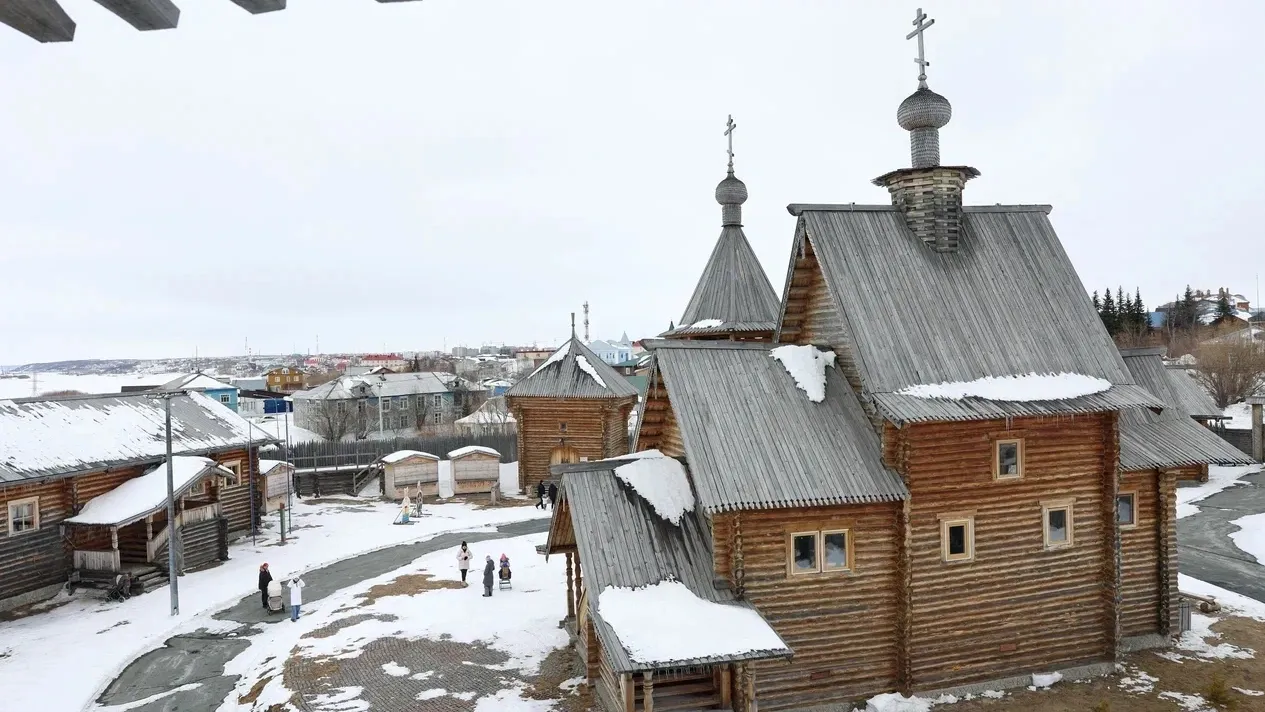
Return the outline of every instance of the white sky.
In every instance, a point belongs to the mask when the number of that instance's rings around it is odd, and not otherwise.
[[[0,37],[0,363],[74,358],[221,355],[255,351],[321,350],[328,352],[557,341],[568,333],[568,314],[591,302],[594,337],[651,336],[679,317],[721,228],[713,189],[725,172],[725,115],[736,116],[736,168],[752,194],[744,209],[746,233],[780,293],[794,225],[788,202],[888,202],[869,179],[909,163],[907,134],[895,124],[895,107],[916,87],[915,42],[905,40],[916,4],[789,0],[642,0],[638,2],[449,0],[381,4],[370,0],[297,0],[284,12],[253,17],[227,0],[185,0],[179,29],[141,34],[88,0],[64,0],[79,29],[74,43],[44,46],[3,27]],[[1253,298],[1265,248],[1260,211],[1265,162],[1258,135],[1265,71],[1258,44],[1265,2],[939,2],[925,0],[930,85],[954,104],[954,120],[941,132],[942,163],[975,165],[984,174],[967,187],[967,203],[1052,203],[1054,224],[1088,288],[1138,285],[1151,307],[1185,287],[1229,287]]]

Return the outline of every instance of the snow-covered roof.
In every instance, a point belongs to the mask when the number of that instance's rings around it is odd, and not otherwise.
[[[825,400],[826,376],[826,368],[835,366],[835,354],[831,352],[824,352],[811,345],[785,345],[770,350],[770,356],[779,361],[792,377],[799,389],[803,391],[812,402],[819,403]]]
[[[678,460],[665,456],[656,449],[637,454],[637,459],[614,468],[615,475],[649,503],[656,513],[665,520],[679,526],[682,515],[695,509],[695,501],[685,469]]]
[[[455,459],[476,453],[494,456],[499,458],[501,453],[491,448],[479,446],[467,446],[448,452],[448,459]]]
[[[414,457],[420,457],[433,460],[441,460],[438,456],[421,451],[411,450],[400,450],[381,457],[381,461],[388,464],[393,464]]]
[[[393,373],[348,375],[308,390],[296,392],[292,397],[297,400],[326,400],[353,399],[361,396],[357,390],[363,390],[368,397],[391,397],[408,395],[440,393],[449,392],[450,386],[462,380],[454,374],[439,372],[420,372],[418,373]]]
[[[81,525],[99,525],[122,526],[140,519],[165,507],[167,500],[167,468],[165,461],[139,477],[126,481],[117,487],[88,501],[78,514],[65,520],[66,524]],[[234,477],[233,473],[205,457],[173,456],[171,460],[172,468],[173,493],[178,498],[197,482],[209,476]]]
[[[1000,377],[986,377],[964,382],[951,382],[912,386],[899,390],[898,394],[930,399],[960,400],[972,398],[1009,402],[1060,401],[1100,393],[1111,388],[1111,383],[1104,379],[1072,373],[1042,374],[1035,373]]]
[[[223,382],[202,373],[195,373],[182,376],[163,384],[161,390],[235,390],[238,386]]]
[[[637,389],[608,364],[600,359],[586,346],[573,336],[528,376],[507,391],[506,397],[599,398],[621,399],[637,395]]]
[[[701,659],[728,660],[753,655],[774,655],[786,652],[787,646],[769,624],[752,608],[702,599],[679,581],[664,581],[640,588],[607,587],[599,594],[597,613],[613,629],[634,665],[671,666]]]
[[[516,423],[515,419],[508,409],[503,396],[496,396],[487,400],[475,411],[469,415],[456,420],[455,423],[465,425],[502,424]]]
[[[289,467],[289,463],[284,461],[264,459],[258,459],[259,474],[266,475],[270,473],[274,470],[280,467]]]
[[[148,392],[45,399],[0,400],[0,482],[52,477],[159,460],[166,454],[163,400]],[[244,448],[249,443],[264,444],[276,440],[250,427],[244,418],[206,395],[196,391],[171,397],[173,455],[198,455]]]

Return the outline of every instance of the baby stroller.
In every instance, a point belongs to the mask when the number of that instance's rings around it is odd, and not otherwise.
[[[106,593],[106,600],[122,602],[128,599],[131,594],[131,584],[132,582],[130,574],[124,573],[115,576],[114,581],[108,589]]]
[[[267,598],[268,610],[273,613],[280,612],[284,610],[282,594],[283,591],[281,582],[277,580],[271,580],[267,587]]]
[[[508,558],[502,555],[500,562],[498,575],[499,581],[499,590],[505,590],[512,589],[511,579],[512,575]]]

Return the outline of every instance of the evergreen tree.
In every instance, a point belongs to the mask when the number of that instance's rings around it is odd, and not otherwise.
[[[1182,298],[1180,307],[1181,317],[1179,326],[1183,328],[1190,328],[1194,326],[1197,320],[1197,306],[1194,293],[1188,284]]]
[[[1102,311],[1100,315],[1105,326],[1109,334],[1113,336],[1118,332],[1118,316],[1116,304],[1109,288],[1104,292]]]
[[[1101,302],[1099,294],[1096,290],[1092,294],[1092,302],[1095,310],[1101,317],[1102,307]]]
[[[1233,317],[1235,312],[1231,306],[1229,300],[1228,290],[1220,289],[1217,304],[1217,321],[1220,322],[1227,320]]]
[[[1140,288],[1135,287],[1134,306],[1139,318],[1139,327],[1143,333],[1149,333],[1151,329],[1150,315],[1145,307],[1140,294]]]
[[[1134,306],[1131,295],[1122,292],[1122,288],[1118,292],[1118,307],[1120,311],[1119,326],[1122,331],[1132,330],[1135,326],[1137,320]]]

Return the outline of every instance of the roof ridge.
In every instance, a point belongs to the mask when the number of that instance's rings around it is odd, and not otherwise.
[[[788,344],[782,344],[766,342],[719,340],[689,340],[667,339],[645,339],[642,343],[645,348],[651,351],[662,348],[671,349],[741,350],[770,350],[775,347]]]
[[[838,204],[820,203],[792,203],[787,205],[788,212],[792,215],[798,216],[805,212],[897,212],[898,208],[889,204],[869,204],[847,203]],[[1041,212],[1048,215],[1052,212],[1053,206],[1048,204],[998,204],[992,205],[962,206],[963,211],[969,213],[1014,213]]]

